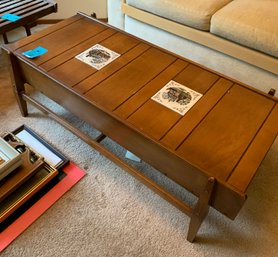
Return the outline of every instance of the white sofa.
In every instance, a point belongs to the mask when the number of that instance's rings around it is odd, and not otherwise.
[[[164,0],[108,0],[108,21],[111,25],[144,39],[220,73],[268,93],[271,88],[278,90],[278,0]]]

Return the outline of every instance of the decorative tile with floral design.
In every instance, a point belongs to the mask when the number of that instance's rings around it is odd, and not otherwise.
[[[203,95],[183,85],[172,80],[170,82],[166,84],[163,88],[154,95],[151,99],[178,113],[182,115],[186,115],[185,114],[202,96]]]
[[[104,67],[113,61],[121,55],[99,44],[97,44],[86,50],[80,54],[76,56],[76,58],[98,70],[102,69]]]

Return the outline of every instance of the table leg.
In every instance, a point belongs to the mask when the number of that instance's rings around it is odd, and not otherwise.
[[[16,58],[13,54],[9,53],[6,53],[6,56],[9,63],[10,68],[10,72],[12,83],[14,93],[20,109],[20,111],[23,117],[27,116],[28,114],[27,104],[25,100],[22,97],[22,93],[26,92],[25,91],[25,89],[23,77],[21,74],[20,69],[18,65],[18,62]]]
[[[27,36],[30,36],[31,35],[31,31],[29,27],[27,26],[25,26],[25,28]]]
[[[215,182],[215,178],[211,177],[212,178],[209,178],[205,188],[203,192],[202,192],[196,205],[194,209],[193,210],[190,221],[187,239],[189,242],[193,242],[200,227],[203,221],[207,215],[209,209],[209,205],[212,194],[213,189]]]
[[[36,26],[37,24],[37,22],[35,21],[33,22],[32,22],[28,24],[27,24],[24,26],[27,36],[30,36],[31,34],[31,28]]]
[[[6,44],[10,43],[8,41],[7,34],[5,33],[1,34],[3,35],[3,40],[5,44]]]

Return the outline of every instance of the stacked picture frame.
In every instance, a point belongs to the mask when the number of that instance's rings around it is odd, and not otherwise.
[[[1,135],[1,140],[13,148],[20,156],[21,163],[16,167],[6,176],[0,180],[0,232],[6,228],[11,223],[34,202],[52,187],[61,180],[64,175],[62,169],[69,161],[66,157],[40,137],[31,129],[25,125],[24,125],[11,132],[8,132]]]

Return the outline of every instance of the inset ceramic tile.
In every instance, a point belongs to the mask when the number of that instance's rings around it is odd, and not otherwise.
[[[121,55],[99,44],[97,44],[92,47],[88,49],[80,54],[76,56],[76,58],[98,70],[102,69],[104,67],[113,61]]]
[[[151,99],[180,114],[183,115],[203,96],[199,93],[183,85],[172,80],[170,82],[166,84],[163,88],[154,95]]]

